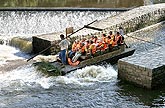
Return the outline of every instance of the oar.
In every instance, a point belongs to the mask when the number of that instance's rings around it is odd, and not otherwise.
[[[27,60],[27,63],[29,61],[38,55],[41,54],[53,46],[55,45],[52,45],[46,48],[40,52],[36,54]],[[81,30],[87,26],[97,21],[98,20],[96,20],[92,22],[79,29],[67,36],[68,37],[69,37],[75,33]]]
[[[52,45],[50,46],[38,53],[33,56],[27,60],[27,62],[35,57],[40,54],[41,54],[53,46],[55,45]]]
[[[94,21],[88,24],[83,26],[83,27],[79,29],[67,36],[68,37],[69,37],[79,31],[83,29],[84,28],[85,28],[91,24],[97,21],[98,20],[94,20]]]

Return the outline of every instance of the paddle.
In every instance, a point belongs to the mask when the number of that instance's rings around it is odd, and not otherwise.
[[[55,45],[52,45],[50,46],[38,53],[28,59],[27,62],[29,61],[38,55],[41,54],[53,46]]]
[[[48,47],[36,54],[28,59],[27,62],[29,61],[38,55],[41,54],[53,46],[55,45],[52,45]],[[94,21],[86,25],[85,25],[81,28],[72,33],[65,38],[69,37],[77,32],[81,30],[87,26],[97,21],[98,20],[94,20]]]
[[[89,25],[97,21],[98,20],[94,20],[94,21],[88,24],[83,26],[83,27],[79,29],[67,36],[68,37],[69,37],[79,31],[83,29],[84,28],[85,28]]]

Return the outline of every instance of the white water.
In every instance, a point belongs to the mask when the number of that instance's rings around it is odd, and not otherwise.
[[[10,46],[3,44],[5,45],[0,45],[0,65],[6,64],[5,63],[9,60],[13,60],[24,59],[30,57],[28,55],[20,51],[20,50]]]
[[[82,69],[77,70],[71,73],[66,76],[63,76],[59,77],[57,81],[61,83],[66,83],[64,84],[73,83],[83,85],[87,83],[89,84],[93,84],[93,82],[100,82],[109,81],[114,78],[116,78],[117,74],[117,73],[113,68],[111,65],[107,65],[107,67],[101,66],[97,66],[93,65],[95,66],[88,66]]]
[[[80,69],[76,71],[65,76],[61,76],[55,77],[56,76],[48,77],[47,77],[41,74],[41,72],[39,72],[31,65],[27,65],[16,69],[12,71],[1,74],[0,75],[0,90],[6,88],[4,89],[8,89],[12,91],[17,90],[21,90],[27,88],[32,88],[37,86],[41,86],[43,88],[47,89],[53,86],[57,86],[57,84],[65,84],[84,85],[94,84],[94,82],[105,82],[113,80],[111,79],[116,79],[117,73],[113,68],[112,66],[108,65],[107,67],[101,66],[91,66]]]
[[[74,29],[82,27],[86,24],[87,24],[97,19],[98,20],[111,16],[118,14],[115,12],[89,12],[91,11],[85,12],[70,12],[72,11],[67,12],[63,12],[57,11],[52,12],[47,11],[49,12],[0,12],[1,16],[0,17],[0,36],[6,37],[21,36],[31,37],[33,35],[50,33],[55,32],[63,31],[68,27],[74,27]]]

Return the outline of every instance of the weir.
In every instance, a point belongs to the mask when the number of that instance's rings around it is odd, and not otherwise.
[[[155,4],[157,5],[142,6],[138,8],[133,9],[126,12],[121,13],[115,16],[112,16],[93,23],[93,24],[88,25],[90,28],[90,29],[86,28],[82,29],[80,33],[79,32],[74,34],[73,37],[80,36],[80,34],[82,35],[88,35],[86,34],[82,34],[85,33],[88,31],[88,33],[94,33],[98,35],[99,35],[100,31],[98,32],[97,30],[102,30],[103,33],[107,33],[108,34],[110,30],[115,31],[117,31],[120,26],[124,28],[125,32],[125,33],[132,32],[150,25],[155,24],[164,20],[165,18],[165,4]],[[48,34],[36,36],[33,36],[33,52],[36,53],[37,53],[43,50],[47,47],[53,44],[55,44],[55,47],[52,49],[56,49],[55,52],[58,52],[58,48],[56,43],[58,42],[59,38],[56,37],[59,37],[59,33],[51,33],[53,34]],[[50,54],[51,52],[50,48],[45,54]],[[95,30],[91,30],[91,28],[96,28],[95,29]],[[43,44],[45,45],[43,48]],[[42,46],[41,44],[42,42]]]

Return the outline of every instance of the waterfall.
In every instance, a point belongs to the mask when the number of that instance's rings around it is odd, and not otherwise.
[[[94,20],[99,19],[97,20],[102,19],[107,17],[112,16],[117,14],[117,12],[95,12],[89,11],[85,12],[75,11],[63,11],[65,12],[59,11],[1,11],[0,14],[0,40],[3,36],[3,38],[17,36],[25,37],[27,38],[32,36],[33,35],[44,34],[48,33],[64,31],[66,27],[74,26],[74,29],[79,28],[88,23]]]

